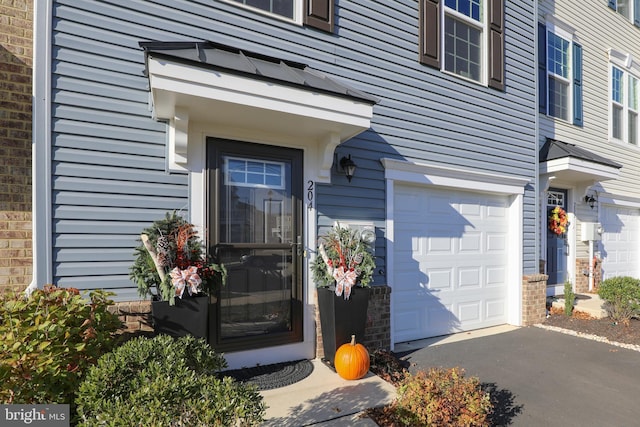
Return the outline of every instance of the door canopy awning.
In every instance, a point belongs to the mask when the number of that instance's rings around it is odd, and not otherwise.
[[[616,179],[619,175],[622,165],[611,160],[575,145],[553,139],[548,138],[540,151],[540,176],[553,177],[559,181],[583,186],[586,188],[600,181]]]
[[[229,138],[268,139],[277,137],[285,142],[291,141],[303,146],[317,148],[321,162],[319,174],[321,178],[329,179],[334,150],[337,145],[370,128],[373,108],[378,99],[335,80],[303,64],[271,57],[206,41],[180,42],[140,42],[145,52],[146,69],[150,85],[153,118],[168,120],[170,125],[170,162],[179,168],[186,166],[189,122],[203,122],[219,130],[218,135]]]

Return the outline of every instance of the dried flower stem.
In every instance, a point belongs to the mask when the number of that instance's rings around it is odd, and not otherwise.
[[[157,271],[160,277],[161,283],[165,278],[165,273],[159,261],[156,253],[154,249],[149,240],[149,237],[145,234],[141,234],[140,237],[146,249],[149,253],[153,261]]]

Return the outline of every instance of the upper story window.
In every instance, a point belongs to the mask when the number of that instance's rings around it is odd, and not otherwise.
[[[611,68],[611,86],[610,91],[611,95],[610,116],[611,139],[623,141],[633,145],[638,145],[638,78],[626,71],[614,65]]]
[[[608,3],[609,7],[626,18],[626,19],[630,21],[636,26],[640,27],[640,0],[609,0]]]
[[[551,17],[547,17],[547,25],[539,23],[538,32],[539,104],[539,110],[544,114],[582,126],[583,122],[582,89],[582,48],[574,39],[572,28],[560,23]]]
[[[482,53],[484,44],[483,40],[484,28],[480,0],[445,0],[444,31],[444,69],[458,75],[478,82],[482,82]]]
[[[504,90],[504,0],[420,0],[420,62],[424,64],[500,90]]]
[[[222,0],[231,3],[240,4],[253,9],[282,18],[307,25],[328,32],[333,32],[334,26],[334,12],[335,0]]]
[[[271,13],[280,16],[291,19],[295,19],[294,11],[296,0],[231,0],[233,1]]]

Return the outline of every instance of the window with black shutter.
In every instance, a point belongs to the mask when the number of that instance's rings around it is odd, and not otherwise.
[[[420,0],[419,5],[419,59],[421,63],[500,90],[504,90],[505,81],[504,58],[504,0]]]

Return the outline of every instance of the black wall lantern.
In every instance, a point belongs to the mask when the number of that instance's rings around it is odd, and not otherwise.
[[[590,195],[588,195],[584,197],[585,203],[586,203],[591,207],[589,208],[593,209],[595,204],[597,200],[592,196]]]
[[[347,157],[343,156],[340,160],[340,166],[344,172],[349,182],[351,182],[351,180],[354,175],[356,169],[356,165],[351,158],[351,154]]]

